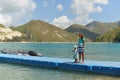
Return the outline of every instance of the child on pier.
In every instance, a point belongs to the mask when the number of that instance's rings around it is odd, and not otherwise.
[[[73,62],[77,63],[78,61],[78,55],[77,46],[75,44],[73,51],[72,49],[73,54],[73,58],[76,60]]]

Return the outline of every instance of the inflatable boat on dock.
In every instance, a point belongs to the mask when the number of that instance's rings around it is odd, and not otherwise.
[[[4,49],[2,49],[1,52],[2,54],[6,54],[19,55],[32,56],[38,56],[42,57],[42,54],[40,53],[38,53],[34,51],[29,51],[17,50]]]

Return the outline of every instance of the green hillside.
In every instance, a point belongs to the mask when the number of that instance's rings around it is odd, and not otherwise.
[[[86,38],[91,41],[95,41],[96,39],[96,37],[100,36],[96,33],[92,32],[85,27],[81,25],[75,24],[72,25],[65,30],[72,33],[73,33],[77,35],[79,32],[83,33]]]
[[[94,21],[90,23],[85,26],[91,31],[95,32],[99,34],[103,34],[102,35],[106,33],[108,31],[112,30],[113,28],[117,28],[119,25],[120,21],[116,22],[104,23],[96,21]]]
[[[0,28],[5,28],[4,25],[0,24]]]
[[[102,36],[98,37],[96,41],[105,42],[120,42],[120,27],[116,28],[115,27],[112,31],[108,31],[107,33]]]
[[[67,32],[66,31],[59,28],[46,22],[45,22],[38,20],[31,20],[31,21],[23,25],[19,26],[15,28],[12,27],[11,29],[13,30],[17,30],[24,34],[23,40],[28,41],[33,41],[37,42],[35,41],[40,42],[72,42],[77,40],[77,36],[74,35],[74,34]]]

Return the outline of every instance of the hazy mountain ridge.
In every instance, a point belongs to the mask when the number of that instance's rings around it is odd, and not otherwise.
[[[116,28],[120,26],[120,21],[116,22],[102,23],[103,22],[94,21],[90,23],[89,23],[86,25],[84,26],[86,27],[91,31],[99,34],[102,35],[111,30],[113,30],[113,28]]]
[[[83,33],[85,37],[91,41],[95,41],[96,39],[96,38],[100,35],[96,33],[89,30],[84,26],[78,24],[74,24],[70,26],[66,29],[66,31],[76,34],[77,36],[79,32]]]

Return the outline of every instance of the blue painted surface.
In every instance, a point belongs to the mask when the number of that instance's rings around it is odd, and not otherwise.
[[[100,61],[87,61],[87,59],[84,63],[84,64],[77,63],[73,63],[74,60],[73,59],[61,58],[55,58],[45,57],[29,56],[22,56],[14,55],[4,54],[0,54],[0,61],[3,62],[15,63],[19,64],[23,64],[37,66],[49,68],[55,68],[67,70],[79,71],[88,72],[98,73],[102,74],[115,75],[120,76],[120,62],[116,62]]]

